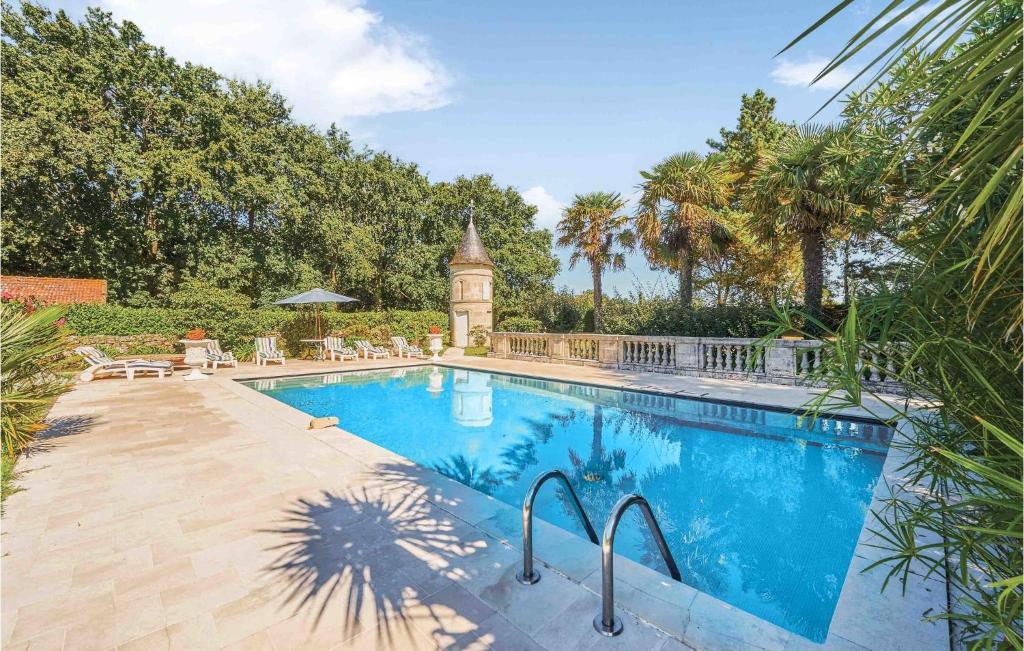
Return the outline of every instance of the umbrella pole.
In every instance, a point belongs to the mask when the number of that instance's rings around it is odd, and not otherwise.
[[[317,338],[322,339],[321,333],[320,316],[319,304],[315,304],[316,318]]]

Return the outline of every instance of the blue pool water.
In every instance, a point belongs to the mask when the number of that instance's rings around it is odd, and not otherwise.
[[[882,425],[823,418],[812,424],[782,412],[523,377],[437,367],[419,367],[246,382],[251,387],[314,416],[338,416],[340,427],[518,508],[530,483],[538,473],[557,467],[569,476],[598,531],[614,503],[623,493],[638,492],[650,501],[687,584],[814,641],[824,640],[892,433]],[[664,572],[655,544],[635,511],[622,521],[615,551]],[[583,536],[562,492],[545,488],[535,506],[537,516]]]

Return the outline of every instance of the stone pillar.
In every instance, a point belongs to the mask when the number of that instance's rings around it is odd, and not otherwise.
[[[774,340],[766,351],[766,373],[772,381],[778,381],[789,383],[795,382],[796,376],[795,350],[793,346],[787,346],[784,341]]]
[[[616,336],[598,336],[598,360],[600,364],[611,366],[618,366],[620,362],[620,337]]]
[[[701,342],[700,338],[694,337],[682,337],[675,345],[675,355],[676,367],[686,371],[695,372],[701,369],[700,358],[700,350]]]
[[[557,360],[564,360],[568,359],[568,347],[565,334],[546,334],[545,337],[548,341],[548,347],[549,355],[552,361]]]

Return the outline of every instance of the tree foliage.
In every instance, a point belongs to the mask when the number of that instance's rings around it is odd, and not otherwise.
[[[724,156],[704,157],[694,152],[685,152],[668,157],[648,171],[642,171],[641,193],[635,218],[638,240],[648,259],[654,265],[671,269],[679,273],[679,298],[682,305],[689,307],[693,301],[693,271],[698,263],[718,256],[732,239],[719,211],[728,206],[736,176],[730,173]]]
[[[633,247],[633,233],[628,229],[629,217],[621,212],[626,203],[618,193],[595,192],[582,195],[576,195],[571,205],[566,208],[556,228],[559,235],[557,245],[571,248],[570,267],[574,268],[582,259],[590,266],[593,282],[594,332],[602,333],[602,273],[608,266],[617,271],[625,268],[624,251]]]
[[[178,62],[147,41],[136,26],[91,9],[80,23],[29,2],[17,9],[3,5],[2,80],[2,185],[5,229],[2,251],[5,272],[106,278],[114,301],[137,306],[166,305],[169,296],[191,278],[244,295],[251,305],[265,305],[282,296],[319,285],[359,298],[368,308],[441,309],[446,302],[447,262],[459,243],[471,200],[477,207],[477,226],[497,266],[495,281],[498,300],[513,302],[549,283],[558,269],[547,232],[535,229],[534,210],[514,189],[501,187],[485,174],[434,184],[414,165],[382,152],[355,149],[344,132],[332,126],[323,132],[293,120],[286,99],[267,85],[225,79],[209,68]]]
[[[889,187],[902,218],[892,240],[898,255],[837,331],[822,372],[831,389],[820,401],[865,405],[864,366],[879,373],[894,367],[911,396],[934,406],[927,410],[910,410],[904,402],[889,404],[907,423],[906,465],[910,487],[897,486],[875,525],[890,555],[880,563],[889,569],[889,578],[905,579],[912,570],[949,578],[952,609],[937,615],[955,620],[957,635],[975,648],[1021,648],[1024,571],[1021,550],[1024,455],[1020,437],[1024,424],[1024,389],[1021,382],[1021,329],[1022,225],[1021,220],[1022,16],[1020,3],[995,0],[947,0],[931,3],[897,1],[887,5],[849,40],[822,75],[870,47],[879,53],[862,74],[870,78],[869,89],[855,95],[847,114],[870,144],[876,183]],[[844,0],[805,34],[851,4]]]

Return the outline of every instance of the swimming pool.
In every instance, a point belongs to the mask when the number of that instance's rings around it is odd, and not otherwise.
[[[338,416],[342,428],[518,508],[535,475],[556,467],[568,474],[591,520],[599,530],[616,500],[626,492],[638,492],[650,501],[686,584],[814,641],[824,641],[891,437],[891,429],[868,421],[827,418],[813,422],[779,411],[511,375],[438,367],[418,367],[248,381],[243,383],[313,416]],[[624,520],[616,539],[616,552],[660,571],[665,571],[653,540],[635,511]],[[543,489],[535,505],[536,516],[584,536],[560,490]]]

